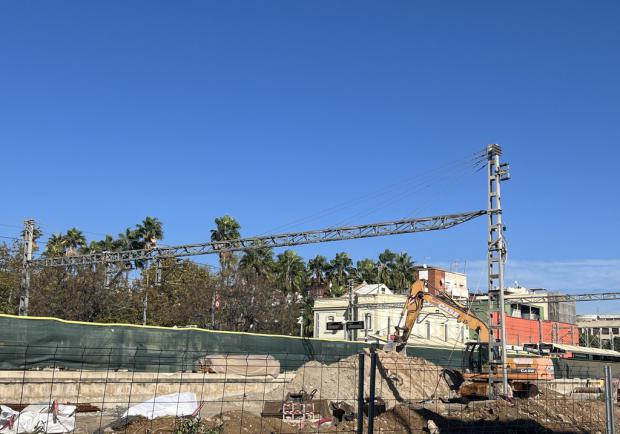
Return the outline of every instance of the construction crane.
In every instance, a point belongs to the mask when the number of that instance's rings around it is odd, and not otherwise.
[[[30,267],[71,267],[98,264],[128,263],[134,261],[157,260],[172,258],[240,251],[251,249],[263,249],[356,239],[423,232],[447,229],[485,215],[486,210],[480,210],[463,213],[406,219],[361,225],[340,227],[246,238],[166,247],[157,247],[150,249],[143,249],[115,252],[104,252],[84,255],[49,257],[45,257],[29,260]]]

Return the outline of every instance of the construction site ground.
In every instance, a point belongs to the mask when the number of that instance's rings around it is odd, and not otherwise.
[[[551,401],[543,398],[518,400],[514,404],[503,400],[471,403],[452,408],[444,407],[440,410],[431,406],[399,405],[377,417],[374,426],[376,433],[432,433],[435,425],[439,433],[605,433],[604,403],[599,401],[583,402],[573,402],[564,398]],[[356,432],[356,421],[344,422],[337,425],[317,427],[316,423],[290,423],[274,417],[261,417],[253,413],[236,410],[213,417],[203,418],[194,432],[231,434],[319,432]],[[124,424],[106,428],[105,431],[132,434],[144,433],[173,432],[179,428],[179,419],[171,418],[163,418],[154,420],[140,419]],[[620,429],[620,410],[616,408],[616,430]],[[433,420],[430,431],[428,420]],[[368,423],[365,417],[364,433]]]
[[[605,405],[599,394],[594,394],[578,397],[542,387],[538,396],[525,399],[511,398],[464,403],[454,402],[458,398],[443,378],[441,368],[424,359],[407,357],[401,354],[379,352],[375,394],[385,402],[386,411],[377,415],[374,424],[376,433],[491,433],[605,433]],[[353,410],[357,407],[359,360],[357,356],[352,356],[327,365],[312,360],[295,371],[281,374],[286,381],[266,383],[267,387],[258,388],[252,384],[234,383],[232,389],[223,384],[220,388],[199,397],[201,404],[198,418],[180,418],[166,417],[150,420],[143,418],[122,419],[121,415],[127,410],[127,406],[102,406],[100,412],[76,413],[76,433],[153,433],[176,432],[184,434],[204,433],[240,434],[314,432],[356,432],[356,420],[328,421],[331,414],[325,412],[326,405],[337,402]],[[311,399],[322,404],[314,419],[299,421],[284,421],[281,415],[265,415],[266,403],[274,404],[272,408],[280,408],[290,393],[302,391],[317,391]],[[370,358],[367,354],[364,358],[364,396],[370,395]],[[620,433],[620,410],[616,407],[616,429]],[[367,432],[368,421],[364,416],[364,432]],[[116,396],[116,402],[123,401],[123,396]]]

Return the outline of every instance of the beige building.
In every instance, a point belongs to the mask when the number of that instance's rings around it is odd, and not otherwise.
[[[600,348],[608,348],[614,350],[620,350],[619,342],[620,338],[620,315],[609,314],[607,315],[578,315],[576,320],[579,331],[585,342],[586,346],[597,346]]]
[[[352,303],[353,307],[353,320],[364,321],[364,329],[354,331],[354,339],[360,341],[387,341],[389,335],[394,333],[394,328],[399,322],[402,309],[407,299],[407,295],[395,294],[384,284],[369,284],[363,283],[353,289]],[[463,324],[457,323],[455,319],[446,317],[437,307],[426,303],[411,333],[410,343],[429,345],[454,347],[463,344],[469,335]],[[327,322],[346,322],[348,318],[349,294],[343,296],[332,298],[323,298],[315,300],[313,311],[314,315],[314,337],[326,339],[347,339],[347,330],[327,330]]]

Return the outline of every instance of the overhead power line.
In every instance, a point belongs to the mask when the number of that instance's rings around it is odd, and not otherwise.
[[[134,261],[155,260],[178,257],[195,256],[209,254],[257,249],[273,248],[354,239],[440,230],[449,228],[487,214],[486,210],[480,210],[465,213],[406,219],[377,223],[353,226],[348,226],[301,232],[297,232],[203,243],[116,252],[106,252],[84,255],[54,257],[33,259],[30,263],[31,266],[46,267],[65,267],[96,264],[97,263],[126,263]]]

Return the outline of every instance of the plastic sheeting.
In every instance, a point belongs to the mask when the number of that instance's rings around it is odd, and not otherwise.
[[[5,333],[0,334],[0,369],[16,370],[48,367],[91,370],[112,370],[121,369],[144,372],[175,372],[199,370],[199,358],[214,355],[243,355],[252,354],[273,356],[280,364],[280,371],[295,370],[311,359],[328,364],[357,353],[370,346],[371,342],[353,342],[312,339],[288,336],[216,331],[192,328],[172,328],[111,324],[98,324],[68,321],[50,318],[20,317],[0,314],[0,327]],[[409,346],[406,355],[424,358],[440,366],[456,368],[461,366],[462,352],[451,347]]]
[[[0,406],[0,433],[5,434],[23,434],[41,432],[51,434],[57,434],[75,431],[75,413],[76,407],[68,405],[58,405],[56,414],[54,414],[53,406],[36,404],[27,406],[20,412],[16,412],[5,406]]]
[[[139,416],[144,417],[150,420],[161,417],[173,417],[192,416],[198,411],[199,405],[195,393],[183,392],[185,393],[177,393],[155,397],[149,400],[129,408],[122,416],[123,418]]]

